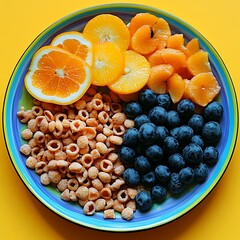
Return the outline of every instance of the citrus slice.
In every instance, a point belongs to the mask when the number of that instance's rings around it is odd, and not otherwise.
[[[161,94],[166,93],[167,89],[167,80],[172,76],[174,72],[174,68],[169,64],[162,64],[158,65],[151,67],[150,74],[147,84],[148,87],[152,90],[159,94]]]
[[[171,64],[174,68],[176,70],[186,67],[186,58],[185,54],[181,51],[176,49],[169,48],[166,48],[158,50],[149,56],[148,59],[151,66],[153,66],[161,64]]]
[[[130,42],[130,35],[129,30],[127,26],[123,21],[122,19],[114,15],[110,14],[101,14],[97,16],[88,21],[83,30],[83,34],[89,36],[90,39],[95,43],[111,42],[116,44],[117,45],[123,50],[127,50],[129,46]]]
[[[143,25],[135,32],[131,39],[131,46],[133,50],[139,53],[144,55],[152,53],[158,49],[158,42],[159,42],[157,38],[153,38],[151,35],[151,30],[150,26],[146,25]]]
[[[167,82],[167,86],[169,94],[173,103],[175,103],[179,102],[182,98],[184,94],[186,86],[185,87],[185,82],[182,78],[181,76],[176,73],[174,73],[173,76],[170,77]]]
[[[148,80],[150,72],[150,66],[146,58],[139,54],[131,50],[129,50],[125,52],[125,61],[124,72],[118,79],[118,80],[107,86],[114,92],[120,94],[130,94],[138,91],[143,88],[146,84]]]
[[[124,67],[124,55],[123,53],[118,46],[113,43],[109,42],[103,42],[105,43],[100,43],[95,45],[95,50],[92,68],[92,84],[98,86],[105,86],[115,81],[122,74]]]
[[[212,72],[208,72],[206,73],[200,73],[192,78],[188,84],[187,87],[186,92],[187,90],[186,95],[194,102],[201,106],[205,106],[215,98],[219,93],[221,88],[218,83]]]
[[[26,75],[24,80],[26,88],[31,95],[35,98],[41,101],[64,105],[70,104],[80,99],[89,87],[91,83],[91,78],[90,67],[85,61],[78,57],[58,47],[52,46],[46,46],[39,49],[34,55],[30,65],[28,73]]]
[[[208,53],[204,51],[201,50],[190,56],[187,60],[187,67],[190,73],[194,74],[192,75],[198,75],[196,74],[207,72],[211,72],[211,67],[208,58]]]
[[[192,55],[199,51],[200,49],[199,42],[197,38],[195,38],[191,39],[186,45],[187,50],[188,49],[190,55]]]
[[[56,46],[62,48],[67,51],[79,57],[80,57],[87,62],[90,66],[92,65],[93,57],[93,47],[91,41],[85,36],[83,34],[76,31],[73,31],[69,32],[65,32],[58,35],[52,40],[51,44],[52,46]]]
[[[129,29],[131,36],[133,36],[136,31],[142,26],[145,25],[149,25],[147,26],[151,27],[158,21],[158,17],[149,13],[138,13],[132,18],[130,22]]]

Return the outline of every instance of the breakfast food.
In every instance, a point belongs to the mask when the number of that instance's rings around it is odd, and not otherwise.
[[[24,143],[19,150],[26,158],[26,166],[37,173],[42,184],[56,186],[62,200],[76,202],[81,206],[84,214],[90,216],[101,210],[105,219],[114,219],[118,217],[117,212],[121,213],[122,218],[129,221],[133,218],[136,210],[149,211],[154,203],[162,203],[169,195],[177,195],[195,183],[202,183],[207,179],[209,170],[218,160],[218,152],[217,145],[222,136],[221,121],[224,112],[221,104],[214,100],[219,93],[221,88],[211,69],[207,53],[201,49],[197,38],[186,42],[182,33],[172,33],[168,21],[148,13],[138,13],[127,24],[119,17],[109,14],[100,14],[89,20],[81,33],[73,31],[61,33],[54,38],[49,46],[42,47],[35,53],[25,78],[25,87],[34,98],[32,110],[21,107],[17,115],[21,123],[26,124],[26,128],[20,133]]]
[[[65,105],[70,104],[78,100],[87,90],[91,84],[91,73],[89,65],[85,61],[66,51],[61,48],[53,46],[45,46],[38,50],[34,55],[28,72],[25,77],[24,83],[26,88],[31,95],[39,100],[47,102]]]

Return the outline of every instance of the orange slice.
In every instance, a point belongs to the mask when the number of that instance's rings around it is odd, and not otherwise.
[[[208,58],[208,53],[204,51],[201,50],[194,54],[190,56],[187,60],[187,67],[190,73],[194,75],[196,75],[200,73],[209,72],[211,72],[211,67]]]
[[[167,89],[167,85],[166,81],[172,76],[174,72],[174,68],[169,64],[162,64],[158,65],[151,67],[150,74],[147,84],[148,87],[152,90],[159,94],[166,93]]]
[[[114,43],[119,46],[121,50],[127,50],[129,46],[130,42],[130,35],[128,27],[126,25],[121,18],[111,14],[101,14],[97,16],[88,21],[86,25],[83,30],[83,34],[89,36],[90,39],[95,43],[111,42]]]
[[[194,102],[201,106],[205,106],[215,98],[219,93],[221,88],[213,74],[210,72],[206,72],[208,73],[200,73],[192,78],[189,83],[187,87],[187,96]]]
[[[121,75],[117,80],[117,81],[107,86],[112,90],[112,91],[118,94],[130,94],[138,91],[143,88],[146,84],[148,80],[150,72],[150,66],[146,58],[139,54],[131,50],[129,50],[125,52],[125,59],[124,74]]]
[[[195,38],[191,39],[186,45],[187,50],[188,48],[189,54],[190,55],[192,55],[199,51],[200,49],[199,43],[197,38]]]
[[[176,73],[174,73],[173,76],[168,79],[167,84],[168,91],[171,98],[173,102],[174,103],[175,103],[179,102],[182,98],[185,91],[185,82],[182,78],[181,76]]]
[[[149,25],[147,26],[151,27],[158,21],[158,17],[155,16],[149,13],[138,13],[132,18],[130,22],[129,29],[131,36],[133,36],[136,31],[142,26],[145,25]]]
[[[53,46],[45,46],[38,50],[34,55],[30,65],[28,73],[26,75],[24,80],[26,88],[31,95],[35,98],[41,101],[64,105],[70,104],[76,101],[82,97],[89,87],[91,83],[91,74],[89,66],[85,61],[78,57],[60,48]]]
[[[151,35],[151,30],[150,26],[146,25],[144,25],[137,29],[137,30],[132,37],[131,42],[131,48],[135,51],[139,53],[144,55],[152,53],[158,49],[158,46],[159,42],[157,38],[153,38]]]
[[[173,34],[175,35],[171,35],[168,39],[167,44],[167,48],[171,48],[175,49],[182,50],[184,45],[184,39],[183,34]]]
[[[185,89],[184,93],[182,97],[182,99],[190,99],[189,93],[187,92],[189,92],[188,87],[189,84],[191,80],[187,79],[184,79],[185,85]]]
[[[75,31],[70,31],[72,32],[65,32],[58,35],[52,40],[51,44],[52,46],[56,46],[62,48],[67,51],[79,57],[80,57],[87,62],[90,66],[92,65],[93,57],[93,47],[91,42],[87,37],[80,33]]]
[[[96,44],[94,48],[95,50],[92,68],[92,84],[94,85],[101,86],[105,86],[113,82],[123,73],[124,65],[124,55],[123,53],[118,46],[113,43],[109,42],[106,42],[102,43]]]
[[[180,50],[169,48],[166,48],[158,50],[148,57],[149,62],[151,66],[153,66],[161,64],[171,64],[174,68],[176,70],[180,69],[178,68],[182,68],[186,67],[186,57],[183,52],[180,51]]]

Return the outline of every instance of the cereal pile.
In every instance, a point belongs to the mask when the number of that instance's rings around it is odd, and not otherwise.
[[[104,218],[115,219],[115,211],[120,212],[123,218],[127,220],[131,220],[136,207],[134,199],[137,193],[137,189],[127,188],[122,177],[124,171],[124,167],[118,157],[117,153],[118,147],[123,141],[122,137],[126,129],[133,127],[134,122],[126,117],[124,113],[119,99],[117,95],[111,92],[108,94],[98,92],[93,85],[80,100],[71,105],[64,106],[41,102],[34,99],[34,105],[31,110],[25,110],[23,106],[17,114],[20,122],[27,124],[27,128],[21,132],[21,137],[28,142],[22,145],[20,152],[27,156],[26,163],[27,167],[35,170],[40,177],[40,181],[44,185],[54,184],[61,193],[61,200],[77,202],[83,207],[83,212],[87,215],[93,215],[95,211],[104,211]]]

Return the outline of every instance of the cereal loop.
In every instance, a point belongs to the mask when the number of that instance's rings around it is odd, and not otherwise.
[[[83,212],[87,215],[93,215],[95,212],[95,205],[93,201],[90,201],[86,202],[86,203],[83,208]]]
[[[66,152],[68,156],[76,156],[78,154],[79,150],[79,148],[77,144],[76,143],[72,143],[67,146],[66,147]]]
[[[111,190],[108,188],[103,188],[102,190],[101,188],[100,195],[100,196],[104,198],[105,199],[110,199],[112,195]]]
[[[113,163],[110,161],[106,159],[102,160],[100,163],[100,167],[103,172],[107,172],[108,173],[112,171],[113,169]]]
[[[92,98],[92,103],[93,109],[98,110],[99,111],[103,109],[103,103],[101,99],[95,98],[93,100]]]
[[[93,162],[93,158],[91,154],[84,154],[81,159],[81,161],[82,165],[86,168],[90,168],[91,167]]]
[[[86,126],[86,123],[80,120],[72,120],[74,121],[70,122],[70,128],[73,133],[75,132],[79,132],[83,130]]]
[[[96,134],[96,130],[92,127],[86,127],[82,130],[82,134],[88,138],[88,139],[92,139],[95,138]]]
[[[109,118],[109,116],[107,112],[105,111],[101,111],[98,115],[98,119],[100,123],[104,124],[108,122]]]
[[[46,147],[47,147],[48,150],[52,152],[56,152],[60,150],[62,146],[60,141],[58,140],[52,140],[48,142]]]
[[[89,117],[89,112],[86,110],[79,110],[78,114],[78,118],[81,120],[85,122]]]

